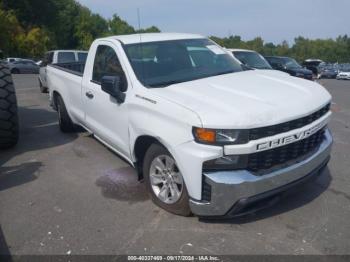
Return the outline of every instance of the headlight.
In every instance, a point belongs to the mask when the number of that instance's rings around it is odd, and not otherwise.
[[[248,134],[247,130],[242,130],[220,129],[213,129],[201,128],[193,127],[193,134],[196,141],[196,142],[206,144],[219,145],[240,144],[247,143],[248,141]]]

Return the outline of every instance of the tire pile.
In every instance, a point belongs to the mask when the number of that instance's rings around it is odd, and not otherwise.
[[[19,134],[18,118],[17,105],[17,101],[11,74],[7,67],[0,63],[0,149],[5,149],[9,148],[13,146],[17,143]]]

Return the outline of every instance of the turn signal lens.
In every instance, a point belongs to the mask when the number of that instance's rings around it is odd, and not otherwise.
[[[216,141],[216,134],[215,130],[208,129],[202,128],[195,128],[194,130],[194,134],[197,139],[202,142],[207,143],[215,143]]]
[[[193,133],[196,142],[206,144],[218,145],[243,144],[248,142],[248,138],[249,133],[244,130],[219,129],[193,127]]]

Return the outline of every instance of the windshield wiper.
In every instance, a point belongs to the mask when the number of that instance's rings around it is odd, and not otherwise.
[[[157,88],[166,87],[171,85],[180,83],[190,81],[197,80],[203,78],[215,76],[227,74],[237,72],[233,70],[229,70],[229,71],[220,72],[212,75],[202,76],[195,78],[187,79],[177,80],[173,80],[165,82],[158,83],[152,84],[148,84],[149,87],[153,88]]]
[[[236,72],[233,70],[229,70],[231,71],[226,71],[217,73],[212,76],[215,76],[221,75],[228,74]]]
[[[153,84],[148,85],[153,88],[161,87],[165,87],[175,84],[180,83],[186,81],[184,80],[174,80],[170,81],[164,82]]]

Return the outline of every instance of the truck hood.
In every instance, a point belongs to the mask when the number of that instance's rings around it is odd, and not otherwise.
[[[181,105],[191,110],[197,114],[201,120],[203,127],[210,128],[250,128],[273,125],[302,117],[312,113],[330,102],[331,98],[330,94],[320,85],[314,82],[278,73],[272,70],[267,70],[261,71],[255,70],[229,74],[176,84],[163,88],[151,89],[151,92],[155,95]]]

